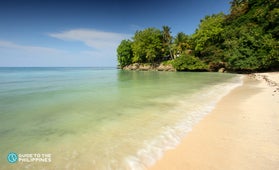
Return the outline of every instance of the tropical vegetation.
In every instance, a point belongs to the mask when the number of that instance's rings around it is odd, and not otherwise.
[[[235,72],[248,72],[270,70],[279,70],[279,0],[232,0],[230,13],[226,15],[224,13],[214,14],[210,16],[204,16],[194,34],[188,35],[182,32],[177,33],[174,37],[171,34],[171,28],[163,25],[162,30],[155,28],[149,28],[137,31],[131,40],[123,40],[117,48],[117,55],[119,64],[121,68],[134,63],[156,63],[167,62],[173,65],[174,68],[179,71],[217,71],[221,68]]]

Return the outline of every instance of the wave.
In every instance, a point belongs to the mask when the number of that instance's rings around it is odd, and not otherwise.
[[[192,127],[213,110],[217,103],[232,90],[237,87],[242,86],[243,82],[243,76],[238,76],[233,78],[228,82],[223,83],[219,84],[207,89],[204,89],[197,93],[191,96],[190,102],[188,96],[187,99],[183,98],[177,101],[177,105],[175,109],[167,112],[174,112],[172,113],[182,112],[185,116],[173,126],[167,126],[163,128],[164,130],[157,136],[151,140],[145,141],[143,147],[137,151],[135,155],[131,155],[125,158],[125,165],[127,169],[134,170],[141,170],[146,169],[156,163],[163,155],[165,151],[175,148],[181,141],[192,129]],[[191,107],[189,107],[189,103],[191,103]]]

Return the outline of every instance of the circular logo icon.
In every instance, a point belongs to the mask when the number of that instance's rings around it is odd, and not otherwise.
[[[7,157],[8,162],[11,163],[15,163],[18,159],[18,155],[15,153],[14,152],[10,152]]]

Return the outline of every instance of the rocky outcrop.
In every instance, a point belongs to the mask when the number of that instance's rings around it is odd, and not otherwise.
[[[221,68],[217,71],[220,73],[225,73],[225,68]]]
[[[124,70],[128,70],[145,71],[173,71],[171,72],[176,71],[171,64],[143,64],[136,63],[129,65],[122,68]]]
[[[174,67],[170,64],[167,65],[161,64],[157,67],[157,71],[176,71],[176,69],[174,69]]]

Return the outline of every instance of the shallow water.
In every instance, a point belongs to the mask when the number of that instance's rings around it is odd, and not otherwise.
[[[98,170],[121,169],[144,169],[154,163],[163,153],[167,149],[174,147],[191,128],[196,123],[206,114],[211,111],[218,100],[233,88],[241,84],[240,76],[232,74],[206,73],[149,72],[140,72],[124,71],[108,68],[0,68],[0,161],[1,169],[94,169]],[[7,156],[10,151],[19,154],[35,153],[44,154],[51,154],[51,163],[22,162],[8,163]]]

